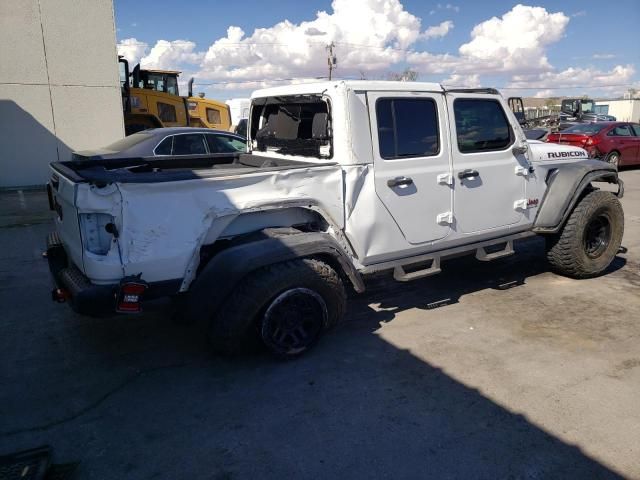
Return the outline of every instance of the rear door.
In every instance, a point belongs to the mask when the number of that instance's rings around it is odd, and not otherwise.
[[[451,166],[449,153],[448,128],[442,93],[386,92],[367,93],[374,146],[374,169],[376,193],[393,218],[406,239],[412,245],[438,240],[447,236],[451,229],[448,219],[451,213],[452,201],[452,191],[450,185]]]
[[[526,207],[525,188],[528,163],[523,153],[514,154],[513,145],[523,141],[517,137],[519,131],[514,130],[498,97],[485,94],[461,93],[447,93],[447,101],[451,123],[451,140],[452,146],[454,190],[454,211],[456,230],[461,233],[468,234],[502,228],[515,224],[523,219],[523,212]],[[524,200],[524,208],[520,208]]]
[[[640,124],[631,124],[631,127],[635,135],[634,139],[635,143],[634,162],[634,164],[639,164],[640,162]]]
[[[629,164],[635,162],[637,149],[637,144],[633,130],[629,124],[622,124],[616,126],[607,133],[607,137],[613,142],[609,151],[616,150],[620,153],[620,164]]]

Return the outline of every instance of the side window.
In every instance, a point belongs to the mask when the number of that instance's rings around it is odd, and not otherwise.
[[[167,93],[175,95],[179,95],[177,80],[176,78],[172,76],[168,76],[166,86],[167,84]]]
[[[614,128],[609,132],[608,136],[633,136],[631,129],[629,125],[621,125]]]
[[[245,143],[235,138],[224,135],[220,135],[206,134],[205,136],[208,144],[210,153],[236,153],[241,151],[245,151],[246,148]]]
[[[154,153],[156,155],[171,155],[172,150],[173,136],[168,136],[155,148]]]
[[[220,112],[217,110],[211,108],[207,108],[206,110],[207,120],[209,123],[215,124],[219,124],[221,123],[221,119]]]
[[[174,106],[172,105],[160,102],[157,102],[158,114],[159,117],[162,122],[176,122],[177,120],[176,111]]]
[[[440,149],[439,142],[437,111],[435,101],[431,99],[393,98],[381,98],[376,103],[376,111],[380,156],[385,159],[392,159],[431,156],[437,155]]]
[[[512,143],[511,129],[502,107],[498,101],[490,99],[455,99],[454,104],[454,112],[456,127],[458,148],[461,153],[466,153],[502,150]]]
[[[635,135],[640,137],[640,125],[638,124],[632,124],[632,127],[634,131]]]
[[[207,153],[205,145],[204,135],[200,134],[185,134],[181,135],[175,135],[173,143],[173,155],[190,155],[205,154]]]

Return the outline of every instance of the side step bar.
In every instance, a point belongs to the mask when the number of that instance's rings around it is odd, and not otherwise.
[[[441,272],[440,265],[440,257],[434,257],[429,267],[425,269],[419,270],[413,272],[407,273],[402,265],[399,265],[394,268],[393,276],[396,281],[404,282],[413,280],[437,274]]]
[[[367,266],[360,272],[366,274],[393,269],[393,276],[396,281],[405,282],[437,274],[441,272],[441,261],[446,258],[459,256],[475,252],[475,259],[486,262],[513,255],[515,252],[513,244],[514,240],[525,238],[536,234],[528,231],[499,238],[456,247],[445,250],[387,262]],[[408,266],[425,262],[430,262],[426,268],[409,272],[405,271]],[[504,245],[503,249],[488,253],[487,248],[499,245]]]
[[[479,247],[476,251],[476,259],[487,262],[512,255],[515,253],[513,246],[513,240],[507,241],[504,249],[496,252],[488,253],[486,252],[485,247]]]

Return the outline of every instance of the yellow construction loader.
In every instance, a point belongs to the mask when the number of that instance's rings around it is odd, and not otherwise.
[[[188,97],[180,96],[178,86],[179,71],[142,69],[138,63],[130,73],[128,61],[124,57],[119,57],[120,77],[126,135],[150,128],[182,126],[203,127],[224,130],[228,130],[231,125],[231,119],[229,107],[225,103],[205,98],[202,96],[194,97],[192,93],[193,78],[189,82]]]

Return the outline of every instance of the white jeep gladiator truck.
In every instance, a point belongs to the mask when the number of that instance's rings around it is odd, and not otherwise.
[[[314,345],[323,331],[338,321],[344,311],[347,287],[362,293],[367,274],[389,270],[401,282],[439,273],[446,258],[469,253],[486,262],[514,253],[513,241],[535,234],[546,236],[548,262],[555,271],[574,278],[594,277],[605,271],[621,246],[624,220],[620,201],[624,189],[614,166],[589,158],[582,148],[528,141],[504,99],[493,89],[448,90],[437,84],[366,81],[336,81],[259,90],[252,95],[247,152],[236,155],[85,160],[53,163],[48,189],[51,208],[55,211],[56,232],[49,235],[46,253],[55,282],[54,300],[67,301],[80,313],[139,312],[143,301],[163,296],[174,296],[184,317],[207,321],[208,335],[216,351],[234,353],[249,335],[257,335],[268,349],[280,357],[295,357]],[[599,182],[617,184],[616,193],[598,189]]]

